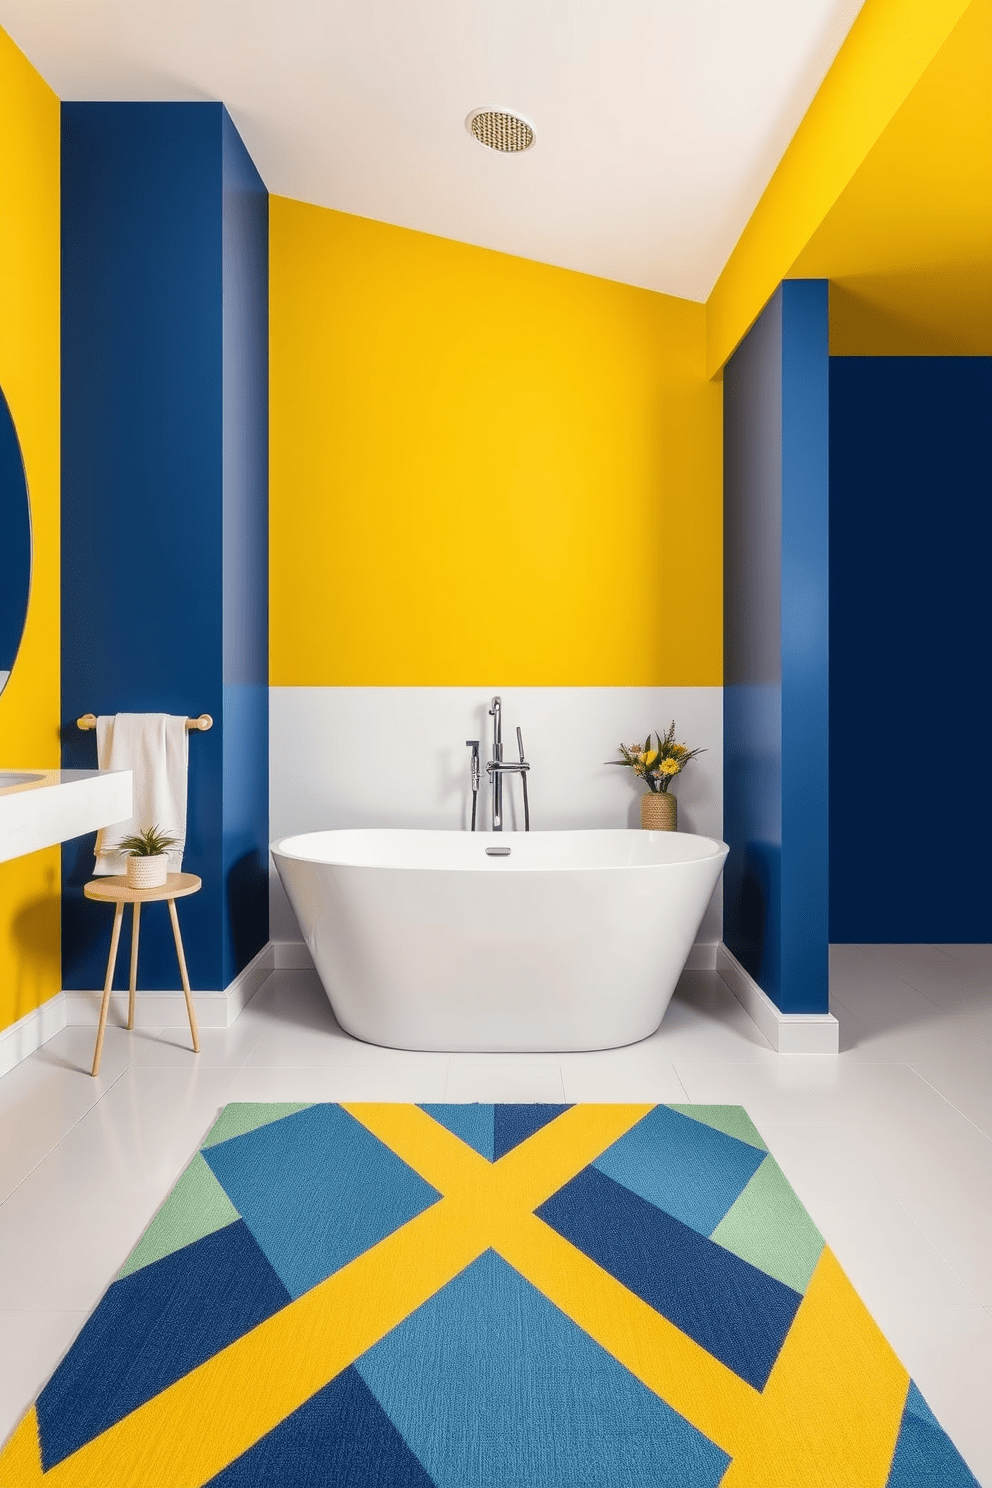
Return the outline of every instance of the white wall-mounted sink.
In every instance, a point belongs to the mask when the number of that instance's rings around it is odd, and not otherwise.
[[[5,861],[130,818],[132,811],[132,771],[57,770],[42,771],[0,770],[0,861]]]

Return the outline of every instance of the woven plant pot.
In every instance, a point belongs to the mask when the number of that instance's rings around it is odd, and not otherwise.
[[[168,872],[168,854],[163,853],[158,855],[138,856],[128,856],[126,860],[126,873],[128,887],[141,889],[165,886]]]
[[[641,797],[641,828],[650,830],[677,831],[677,800],[671,792],[648,792]]]

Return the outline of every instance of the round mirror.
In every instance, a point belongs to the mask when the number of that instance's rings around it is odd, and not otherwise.
[[[6,400],[0,390],[0,692],[7,683],[20,644],[26,615],[30,582],[31,550],[30,518],[26,480],[19,442]]]

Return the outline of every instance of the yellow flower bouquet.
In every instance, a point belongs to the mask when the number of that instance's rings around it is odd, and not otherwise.
[[[705,751],[699,748],[690,750],[684,745],[675,741],[675,720],[664,735],[655,733],[656,747],[652,748],[650,732],[645,741],[643,747],[638,744],[619,746],[620,759],[606,762],[631,768],[636,776],[644,780],[652,793],[665,793],[674,779],[691,759]]]

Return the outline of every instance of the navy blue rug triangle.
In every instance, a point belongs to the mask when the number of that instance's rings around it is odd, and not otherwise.
[[[800,1294],[762,1272],[592,1167],[587,1167],[535,1211],[538,1216],[628,1288],[757,1389],[762,1390],[802,1300]]]
[[[237,1221],[119,1280],[111,1286],[38,1399],[37,1408],[43,1467],[46,1471],[287,1304],[292,1299],[242,1221]]]
[[[499,1159],[571,1107],[566,1104],[497,1104],[494,1109],[494,1161]]]
[[[210,1480],[205,1488],[301,1488],[437,1488],[356,1369],[349,1367],[219,1474]]]

